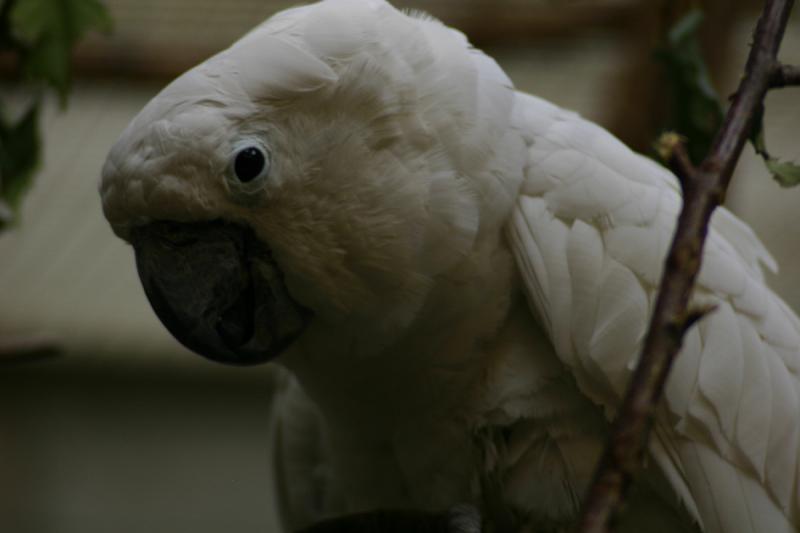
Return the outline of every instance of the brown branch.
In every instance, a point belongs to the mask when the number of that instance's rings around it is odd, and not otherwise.
[[[352,533],[393,532],[448,533],[448,525],[446,517],[437,514],[413,511],[375,511],[366,513],[355,514],[324,520],[296,533]]]
[[[296,533],[467,533],[480,530],[480,516],[475,508],[468,505],[457,505],[447,512],[430,512],[415,510],[405,509],[380,510],[358,513],[327,519],[299,531]]]
[[[779,64],[774,69],[771,77],[770,78],[770,88],[780,88],[794,86],[800,86],[800,66]]]
[[[37,334],[33,335],[8,337],[0,337],[0,366],[36,361],[53,357],[61,353],[58,342],[53,336],[45,334]]]
[[[581,533],[597,533],[609,531],[609,524],[619,509],[631,480],[644,460],[649,432],[670,367],[681,346],[684,333],[699,316],[688,310],[692,288],[700,266],[702,252],[710,218],[715,208],[722,202],[736,164],[751,130],[756,108],[760,106],[775,75],[778,50],[794,0],[767,0],[755,31],[754,40],[745,69],[745,73],[708,155],[697,168],[692,167],[684,153],[680,141],[675,145],[669,160],[681,181],[684,192],[684,203],[668,255],[655,307],[640,359],[616,418],[606,447],[587,495],[578,525]]]

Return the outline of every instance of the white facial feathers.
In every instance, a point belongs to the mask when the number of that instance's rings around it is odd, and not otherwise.
[[[431,19],[405,15],[382,1],[329,0],[278,14],[250,32],[234,45],[178,78],[148,104],[121,137],[105,165],[101,187],[105,213],[118,234],[124,237],[132,226],[154,220],[188,221],[222,219],[252,227],[259,237],[273,247],[287,274],[287,283],[333,316],[371,315],[391,294],[400,304],[384,329],[396,329],[414,318],[425,302],[435,277],[493,248],[486,243],[497,241],[522,177],[525,155],[520,135],[510,124],[515,92],[509,80],[495,62],[470,46],[463,35]],[[242,139],[253,139],[270,154],[270,171],[263,187],[245,197],[229,184],[230,157]]]

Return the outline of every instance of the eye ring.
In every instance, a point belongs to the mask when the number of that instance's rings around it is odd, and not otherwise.
[[[265,179],[270,174],[271,162],[270,153],[260,142],[250,139],[241,141],[235,144],[229,161],[229,182],[236,188],[245,192],[255,192],[263,186]]]

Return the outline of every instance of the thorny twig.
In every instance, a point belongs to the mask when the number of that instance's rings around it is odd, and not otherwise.
[[[798,83],[798,68],[779,65],[776,56],[794,0],[767,0],[755,31],[754,40],[745,69],[745,73],[708,155],[698,167],[694,167],[686,156],[684,143],[676,137],[668,148],[670,164],[683,186],[684,201],[668,256],[655,307],[640,359],[618,413],[606,448],[600,460],[584,504],[578,526],[580,533],[599,533],[609,531],[609,524],[623,502],[625,493],[633,476],[643,462],[650,428],[671,364],[681,347],[683,334],[700,315],[689,309],[690,296],[700,265],[703,246],[712,212],[723,200],[735,166],[752,128],[757,109],[762,105],[768,88]]]

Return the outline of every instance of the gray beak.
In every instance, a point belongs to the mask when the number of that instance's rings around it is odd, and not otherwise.
[[[132,230],[131,241],[135,249],[138,273],[149,301],[160,320],[177,340],[190,349],[209,359],[227,364],[250,365],[268,361],[285,349],[304,329],[310,319],[310,313],[291,298],[268,248],[259,242],[249,230],[226,222],[215,221],[187,224],[168,222],[155,222]]]

